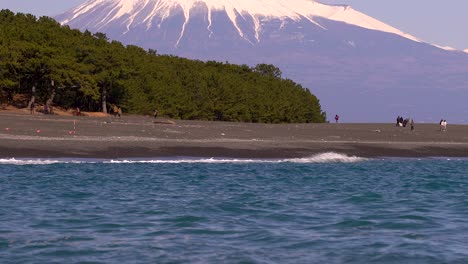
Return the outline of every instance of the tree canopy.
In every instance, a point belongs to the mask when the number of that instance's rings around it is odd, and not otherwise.
[[[317,98],[307,89],[289,79],[282,79],[280,69],[272,65],[260,64],[255,67],[210,61],[205,62],[166,55],[159,55],[156,50],[147,50],[131,45],[126,46],[116,41],[109,41],[105,34],[101,33],[80,32],[61,25],[51,18],[47,17],[37,18],[28,14],[14,13],[8,10],[1,10],[0,16],[0,96],[2,100],[15,94],[35,95],[37,102],[53,101],[54,105],[67,108],[78,107],[85,111],[107,111],[111,105],[119,105],[126,113],[149,114],[157,108],[160,114],[171,118],[186,119],[255,122],[278,123],[301,122],[324,122],[326,118]]]

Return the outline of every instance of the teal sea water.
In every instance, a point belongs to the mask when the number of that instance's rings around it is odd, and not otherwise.
[[[24,160],[10,159],[0,160],[0,263],[309,263],[468,263],[468,159],[429,158],[425,159],[361,159],[330,153],[305,159],[293,160],[261,160],[179,159],[110,161],[94,160]]]

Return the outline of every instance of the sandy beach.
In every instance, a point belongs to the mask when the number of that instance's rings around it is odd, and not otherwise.
[[[397,127],[392,123],[382,124],[261,124],[170,120],[162,118],[155,120],[150,117],[125,115],[121,118],[109,117],[81,117],[46,115],[38,114],[33,116],[26,113],[2,111],[0,115],[0,158],[135,158],[188,156],[193,157],[264,158],[295,158],[306,157],[321,153],[332,152],[363,157],[468,157],[468,125],[449,125],[447,132],[439,132],[439,124],[416,124],[415,132],[405,128]]]

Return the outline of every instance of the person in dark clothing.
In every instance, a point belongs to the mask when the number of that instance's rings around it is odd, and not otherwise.
[[[337,124],[339,120],[339,116],[337,115],[335,115],[335,120]]]
[[[35,104],[36,103],[32,102],[30,107],[30,111],[31,115],[34,115],[35,113]]]
[[[157,109],[155,110],[153,115],[154,119],[156,119],[158,115],[158,110]]]
[[[410,120],[410,118],[405,118],[407,119],[404,119],[403,123],[403,127],[405,127],[409,124]]]

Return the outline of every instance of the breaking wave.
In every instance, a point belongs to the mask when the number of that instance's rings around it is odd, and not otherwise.
[[[92,162],[86,162],[75,160],[60,160],[40,159],[19,159],[12,158],[8,159],[0,159],[0,165],[49,165],[53,164],[70,163],[77,163],[75,164],[84,163],[94,163]]]
[[[304,158],[284,159],[239,159],[219,158],[197,159],[175,159],[143,160],[114,160],[104,162],[106,163],[131,164],[140,163],[154,163],[156,164],[161,163],[165,164],[190,163],[214,163],[212,164],[221,163],[345,163],[360,162],[368,160],[365,158],[353,156],[349,156],[342,154],[330,152]]]
[[[63,164],[101,163],[108,164],[169,164],[192,163],[220,164],[227,163],[236,163],[240,164],[247,163],[321,163],[346,163],[361,162],[369,159],[331,152],[314,155],[310,157],[289,159],[244,159],[222,158],[172,158],[150,159],[126,159],[104,160],[89,159],[89,160],[84,159],[80,160],[66,159],[17,159],[13,158],[9,159],[0,159],[0,165],[40,165]]]
[[[368,159],[366,158],[354,156],[350,156],[333,152],[328,152],[326,153],[319,154],[311,157],[305,158],[289,159],[284,161],[298,163],[350,163],[367,161]]]

